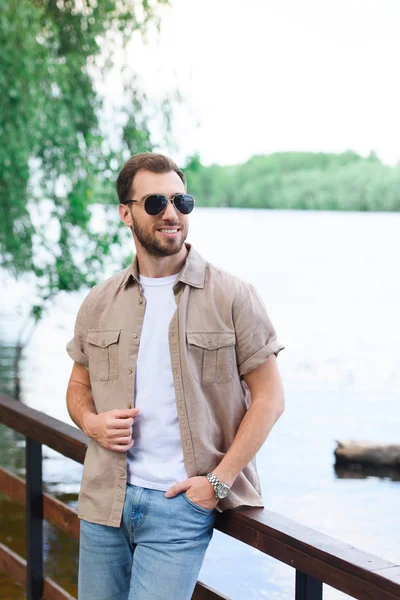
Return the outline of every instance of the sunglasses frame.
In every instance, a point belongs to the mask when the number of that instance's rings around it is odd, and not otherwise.
[[[167,199],[167,201],[170,199],[172,203],[178,212],[185,215],[189,214],[194,210],[195,199],[192,195],[184,193],[178,193],[174,194],[169,198],[165,194],[153,193],[145,196],[139,200],[132,199],[127,201],[126,204],[135,203],[139,203],[143,202],[144,208],[147,214],[151,216],[157,216],[161,214],[167,209],[168,203],[166,205],[160,212],[155,214],[149,213],[146,209],[146,202],[150,197],[157,196],[161,196]],[[176,205],[175,202],[175,196],[189,196],[193,201],[193,206],[192,210],[188,213],[182,213]]]

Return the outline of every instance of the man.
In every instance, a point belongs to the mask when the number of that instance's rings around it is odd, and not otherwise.
[[[131,266],[92,289],[78,311],[74,337],[66,347],[74,363],[67,393],[67,403],[70,416],[89,438],[78,505],[80,524],[80,546],[78,588],[80,600],[190,600],[212,533],[217,512],[244,505],[263,506],[254,457],[283,410],[284,398],[276,357],[282,348],[266,311],[253,286],[209,264],[186,241],[194,199],[187,194],[185,177],[172,160],[160,154],[143,153],[128,159],[117,179],[120,218],[133,234],[137,254]]]

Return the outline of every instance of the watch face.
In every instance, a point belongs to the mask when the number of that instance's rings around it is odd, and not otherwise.
[[[229,487],[223,484],[222,484],[218,486],[217,494],[220,499],[226,498],[229,492]]]

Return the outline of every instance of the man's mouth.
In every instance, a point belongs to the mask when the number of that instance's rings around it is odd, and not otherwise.
[[[178,236],[180,229],[181,228],[163,228],[158,230],[161,234],[169,238],[173,238]]]

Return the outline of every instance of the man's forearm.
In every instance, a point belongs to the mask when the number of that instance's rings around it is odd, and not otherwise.
[[[97,414],[91,389],[81,383],[75,382],[71,382],[68,387],[67,392],[67,408],[70,416],[74,423],[87,435],[88,435],[86,424],[87,417],[92,414],[96,415]]]
[[[233,441],[230,447],[221,461],[213,471],[220,480],[230,486],[231,486],[238,475],[254,456],[263,444],[274,425],[283,412],[284,402],[283,395],[279,394],[271,396],[268,401],[264,398],[254,398],[240,425]]]

